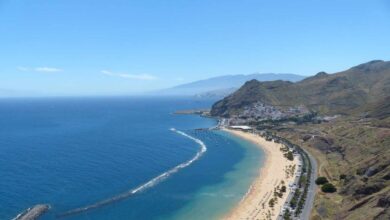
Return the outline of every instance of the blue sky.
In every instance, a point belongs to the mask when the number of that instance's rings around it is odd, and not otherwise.
[[[0,0],[0,94],[39,95],[121,95],[162,88],[209,77],[228,74],[247,74],[255,72],[293,73],[305,75],[311,75],[321,71],[336,72],[360,63],[375,59],[390,60],[390,2],[385,0],[308,0],[304,1],[254,0],[229,1],[197,0],[144,0],[140,1],[98,0],[23,0]]]

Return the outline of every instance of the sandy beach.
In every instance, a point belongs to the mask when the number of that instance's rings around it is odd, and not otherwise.
[[[289,183],[293,182],[296,174],[298,160],[295,157],[293,161],[288,160],[280,149],[283,145],[271,141],[267,141],[258,135],[241,131],[228,129],[224,129],[224,130],[254,143],[266,153],[264,164],[259,170],[259,173],[252,184],[246,195],[223,219],[233,220],[240,219],[277,219],[278,216],[290,192]],[[282,188],[286,188],[286,191],[282,193]],[[274,202],[270,202],[271,199]],[[271,206],[270,203],[274,203]]]

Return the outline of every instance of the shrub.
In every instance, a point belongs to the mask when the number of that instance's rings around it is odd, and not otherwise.
[[[269,202],[269,206],[272,207],[274,207],[274,199],[271,199]]]
[[[282,185],[284,186],[282,186],[280,191],[283,193],[286,192],[286,186]]]
[[[292,218],[291,219],[291,214],[289,210],[290,209],[286,209],[284,214],[283,217],[284,220],[291,220]]]
[[[293,154],[290,150],[286,155],[287,159],[291,161],[295,160],[294,159]]]
[[[318,177],[315,181],[315,182],[317,185],[321,185],[325,184],[329,182],[326,177]]]
[[[346,177],[346,175],[344,174],[342,174],[339,176],[340,180],[347,178]]]
[[[336,187],[332,184],[330,183],[325,183],[321,188],[322,191],[326,193],[332,193],[337,191]]]

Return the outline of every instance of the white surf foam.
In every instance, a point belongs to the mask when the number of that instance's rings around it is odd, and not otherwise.
[[[132,190],[133,195],[134,194],[141,191],[151,187],[155,185],[164,179],[184,168],[187,167],[197,160],[207,151],[207,147],[206,146],[202,141],[174,128],[171,128],[170,130],[188,138],[194,141],[199,144],[200,148],[200,149],[193,158],[183,163],[182,163],[167,171],[152,179],[146,183]]]
[[[58,217],[63,217],[77,214],[104,206],[109,204],[129,197],[135,194],[152,187],[159,183],[173,174],[189,166],[194,162],[200,158],[207,150],[206,144],[200,140],[174,128],[169,129],[178,134],[188,138],[199,144],[200,148],[193,158],[189,160],[178,165],[143,184],[131,190],[102,201],[96,203],[91,205],[71,210],[58,215]]]

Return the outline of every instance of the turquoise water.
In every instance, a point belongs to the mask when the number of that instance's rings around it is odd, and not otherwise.
[[[221,131],[217,131],[218,135],[224,137],[226,141],[230,143],[231,141],[243,148],[244,154],[241,160],[233,166],[233,170],[232,170],[223,175],[223,181],[216,184],[206,186],[201,188],[190,202],[183,208],[175,213],[172,217],[172,219],[217,219],[227,214],[245,195],[254,179],[259,173],[259,168],[262,164],[264,160],[263,157],[264,153],[257,148],[254,144],[231,135],[228,133]],[[223,151],[224,146],[222,143],[221,147]]]
[[[251,144],[221,131],[200,130],[196,128],[208,128],[215,125],[216,120],[192,115],[172,115],[175,110],[210,107],[214,100],[203,101],[179,98],[63,98],[59,99],[0,99],[0,219],[10,219],[25,209],[37,203],[49,203],[52,208],[42,219],[55,219],[68,211],[90,206],[94,207],[85,212],[78,212],[60,219],[193,219],[216,218],[224,214],[242,198],[258,170],[263,154]]]

